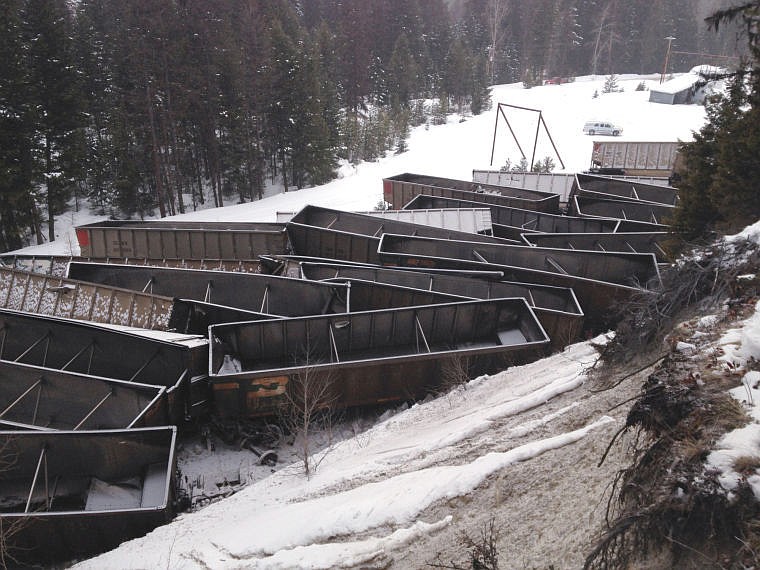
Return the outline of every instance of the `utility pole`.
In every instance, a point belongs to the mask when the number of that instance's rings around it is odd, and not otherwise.
[[[671,36],[667,36],[665,39],[668,41],[663,70],[660,81],[660,85],[664,82],[667,71],[671,50],[672,41],[676,39],[675,37]]]

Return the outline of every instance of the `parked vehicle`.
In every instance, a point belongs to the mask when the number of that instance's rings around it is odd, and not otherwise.
[[[623,129],[613,123],[604,121],[589,121],[584,124],[583,133],[593,136],[594,135],[604,135],[619,136],[623,131]]]

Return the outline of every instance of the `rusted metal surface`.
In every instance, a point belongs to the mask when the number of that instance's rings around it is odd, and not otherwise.
[[[170,417],[175,424],[183,421],[185,415],[202,413],[206,405],[202,382],[197,385],[197,393],[190,393],[190,386],[199,379],[205,379],[208,355],[206,339],[196,336],[117,328],[85,322],[0,309],[0,359],[60,370],[166,387]]]
[[[167,425],[168,421],[164,387],[150,385],[55,370],[0,360],[0,426],[5,429],[82,430],[103,429],[123,429],[150,426]]]
[[[73,261],[99,263],[106,263],[192,269],[250,273],[257,273],[261,271],[259,260],[204,259],[200,260],[184,259],[153,259],[129,257],[125,258],[100,258],[96,257],[41,255],[0,255],[0,266],[37,273],[61,277],[66,277],[68,264]]]
[[[13,462],[0,472],[0,521],[5,529],[17,524],[18,532],[9,536],[8,553],[23,562],[48,564],[96,554],[113,548],[122,542],[145,534],[173,517],[176,427],[160,427],[123,430],[84,431],[0,431],[0,447],[13,458]]]
[[[300,255],[348,260],[357,262],[378,264],[377,249],[379,238],[383,233],[395,233],[401,235],[421,235],[445,239],[467,239],[471,241],[499,242],[499,239],[487,236],[392,220],[388,220],[366,215],[313,206],[306,206],[287,223],[287,230],[294,253]]]
[[[134,290],[144,290],[155,294],[168,295],[265,314],[281,316],[296,316],[322,314],[328,312],[341,312],[345,310],[342,305],[345,294],[345,286],[338,284],[311,283],[271,275],[163,268],[125,265],[72,262],[69,266],[69,275],[79,280],[107,285],[115,285]]]
[[[613,178],[583,174],[576,174],[572,191],[572,195],[611,199],[622,199],[649,202],[671,206],[675,206],[678,201],[678,189],[668,186],[653,185]]]
[[[520,188],[488,185],[473,182],[406,173],[383,179],[384,200],[394,209],[400,209],[416,195],[422,194],[460,199],[552,213],[559,213],[559,195]]]
[[[87,257],[147,258],[152,259],[199,260],[213,259],[252,260],[261,254],[287,253],[287,236],[283,225],[274,223],[214,222],[127,222],[113,221],[95,223],[77,227],[76,232],[81,255]]]
[[[617,200],[582,196],[574,196],[569,205],[569,212],[574,215],[597,218],[616,218],[650,224],[651,231],[666,231],[670,219],[673,215],[675,208],[671,206],[638,201]]]
[[[665,263],[670,261],[669,254],[660,246],[670,235],[664,232],[641,232],[637,233],[620,233],[616,234],[602,233],[597,234],[589,233],[585,234],[573,233],[541,234],[537,233],[529,234],[523,234],[523,239],[530,245],[541,247],[577,250],[587,250],[609,252],[620,252],[649,253],[654,254],[659,263]]]
[[[474,277],[468,277],[400,270],[391,268],[353,267],[336,264],[302,262],[294,264],[294,268],[303,278],[325,280],[359,279],[401,285],[406,287],[443,293],[469,299],[488,299],[518,297],[524,298],[532,308],[551,341],[551,350],[559,350],[578,339],[583,328],[584,315],[572,289],[564,287],[553,287],[544,285],[485,280]]]
[[[220,414],[257,415],[271,414],[282,404],[287,390],[305,381],[325,381],[331,404],[338,407],[396,401],[420,396],[441,382],[447,365],[468,363],[475,370],[489,370],[498,363],[494,356],[506,356],[518,361],[535,357],[548,344],[548,338],[524,299],[503,299],[363,312],[347,314],[210,326],[211,352],[210,369],[215,405]]]
[[[47,315],[150,329],[164,330],[168,327],[173,307],[172,298],[109,286],[104,287],[84,282],[0,267],[0,308]]]
[[[517,240],[522,240],[522,233],[556,233],[560,232],[569,233],[593,233],[625,231],[631,231],[637,228],[636,223],[614,219],[593,219],[546,213],[494,205],[490,205],[494,236]],[[455,208],[459,206],[470,207],[472,203],[468,201],[422,195],[418,195],[409,202],[405,207],[410,209],[438,207]]]
[[[441,240],[386,234],[382,238],[379,253],[386,265],[463,269],[493,269],[503,271],[507,280],[534,283],[573,288],[586,316],[586,322],[593,330],[609,322],[609,311],[616,303],[653,281],[655,286],[659,286],[659,273],[654,256],[650,254],[614,253],[537,248],[528,246],[499,246],[462,242],[452,242],[447,244]]]

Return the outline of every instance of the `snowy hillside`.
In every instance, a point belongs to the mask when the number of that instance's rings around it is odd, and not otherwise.
[[[635,394],[642,376],[633,376],[612,391],[594,390],[588,379],[604,337],[595,341],[576,344],[549,358],[472,381],[447,394],[406,409],[391,410],[369,427],[359,419],[336,426],[331,434],[321,434],[325,446],[316,473],[306,479],[297,460],[274,469],[256,466],[256,457],[248,452],[219,449],[212,453],[191,440],[179,453],[184,477],[204,488],[204,472],[216,486],[223,473],[247,485],[228,498],[177,518],[174,522],[76,567],[80,569],[422,568],[440,556],[445,563],[463,552],[456,542],[462,530],[475,537],[493,515],[501,531],[499,543],[506,568],[580,568],[590,537],[604,520],[605,490],[622,459],[614,449],[603,466],[596,466],[613,434],[623,425],[627,408],[619,406]],[[349,210],[370,210],[382,199],[382,177],[408,172],[469,180],[474,168],[489,168],[495,110],[459,122],[455,117],[446,125],[412,130],[408,152],[352,167],[344,166],[339,179],[320,187],[271,196],[258,202],[187,214],[177,219],[219,221],[274,221],[277,211],[296,211],[307,203]],[[582,123],[591,119],[609,120],[623,127],[624,135],[615,140],[648,141],[689,140],[706,118],[703,107],[648,104],[648,91],[635,91],[641,81],[653,86],[657,79],[621,76],[617,82],[624,92],[601,94],[604,78],[580,78],[574,83],[525,89],[518,85],[495,86],[492,101],[540,109],[568,173],[588,168],[593,138],[581,134]],[[532,148],[537,115],[516,111],[508,117],[524,149]],[[503,122],[497,135],[493,168],[521,157]],[[25,253],[78,253],[73,234],[58,223],[64,233],[55,244],[25,249]],[[540,134],[536,159],[551,156],[559,164],[544,133]],[[68,221],[76,224],[94,221],[89,215],[72,215]]]

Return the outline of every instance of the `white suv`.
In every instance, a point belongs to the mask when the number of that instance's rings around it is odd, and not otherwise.
[[[584,124],[583,131],[585,134],[592,135],[608,135],[617,136],[623,132],[623,129],[609,122],[599,121],[589,121]]]

